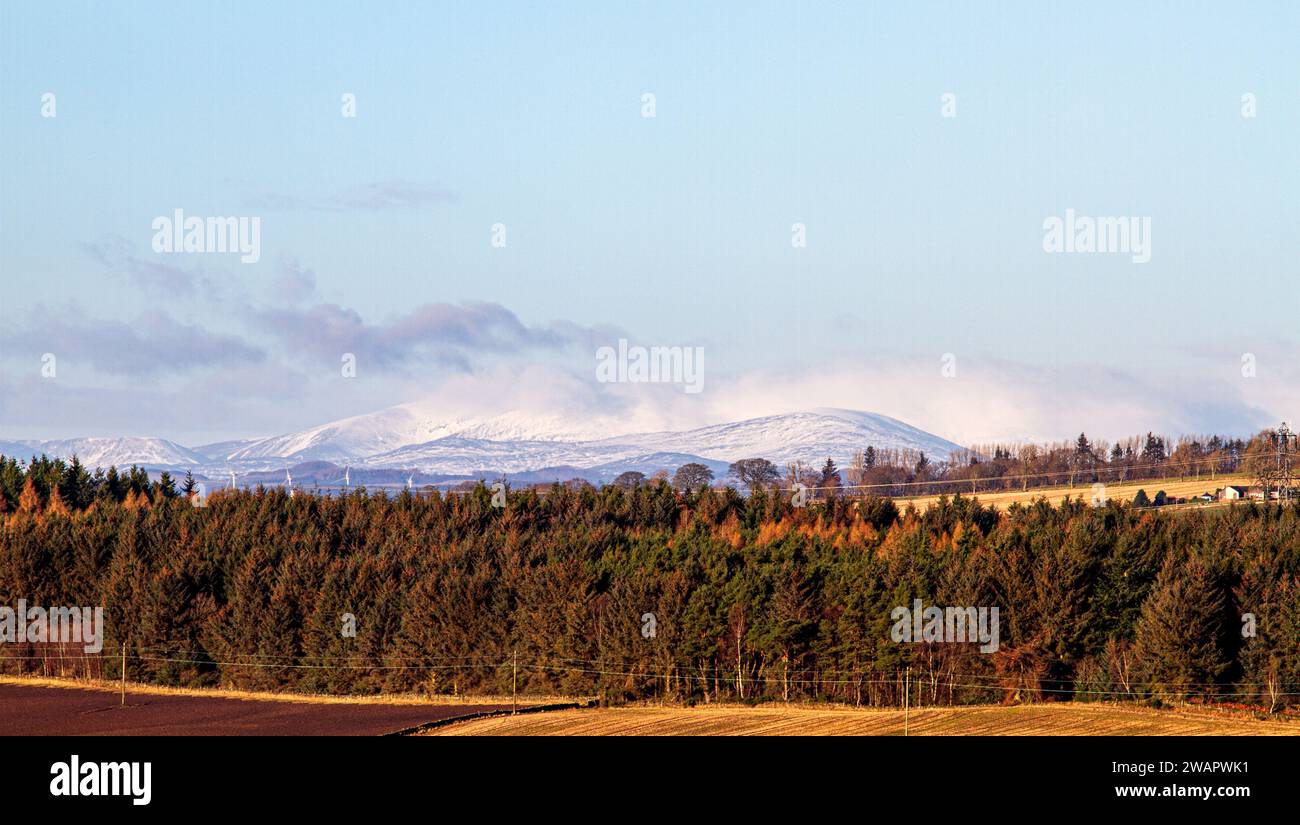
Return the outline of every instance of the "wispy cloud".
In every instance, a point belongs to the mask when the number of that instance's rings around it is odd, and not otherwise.
[[[59,393],[76,400],[67,415],[86,423],[71,432],[39,432],[40,436],[105,433],[109,421],[129,421],[142,393],[160,400],[159,434],[176,432],[166,419],[192,395],[221,400],[194,406],[194,424],[215,439],[269,428],[287,430],[422,398],[433,409],[487,416],[507,412],[616,430],[680,429],[822,406],[858,409],[890,415],[959,443],[1061,439],[1085,431],[1094,438],[1111,439],[1140,432],[1246,434],[1300,413],[1300,364],[1289,341],[1225,340],[1184,353],[1177,369],[1137,362],[1126,368],[1085,364],[1033,365],[960,353],[953,376],[944,377],[938,355],[842,353],[788,368],[751,364],[723,342],[710,343],[705,393],[693,398],[672,387],[596,383],[593,352],[630,334],[610,324],[585,325],[566,319],[530,323],[497,302],[424,303],[378,319],[323,296],[316,271],[294,258],[284,257],[258,289],[238,279],[216,279],[135,256],[122,238],[84,246],[99,265],[127,274],[143,292],[196,292],[223,328],[218,332],[153,309],[128,320],[97,320],[76,307],[57,310],[37,305],[18,326],[0,331],[5,356],[55,353],[60,359]],[[334,208],[394,208],[421,202],[421,196],[381,195],[376,191],[324,199]],[[115,388],[90,389],[74,368],[83,363],[118,382]],[[10,400],[7,413],[23,413],[28,427],[43,426],[38,407]],[[1258,377],[1243,378],[1239,358],[1247,349],[1259,359]],[[356,356],[358,381],[344,380],[338,367],[345,352]],[[53,382],[37,385],[34,398],[54,392]]]
[[[709,415],[724,419],[824,406],[853,408],[887,414],[959,443],[1040,441],[1070,438],[1085,430],[1091,437],[1113,439],[1151,430],[1172,434],[1211,433],[1248,434],[1275,423],[1278,415],[1300,403],[1300,384],[1288,388],[1284,375],[1271,380],[1233,378],[1233,372],[1205,365],[1200,368],[1145,376],[1114,368],[1081,364],[1039,366],[974,356],[957,358],[955,376],[943,377],[940,358],[893,355],[865,360],[845,358],[802,369],[756,370],[713,382],[708,393]]]
[[[131,243],[118,235],[102,241],[82,244],[81,248],[91,258],[106,268],[124,275],[151,294],[193,295],[198,289],[207,289],[213,285],[213,279],[202,269],[188,269],[168,263],[137,256]]]
[[[342,191],[320,195],[302,195],[282,193],[263,193],[249,198],[248,207],[256,209],[291,210],[357,211],[374,211],[417,208],[456,201],[458,196],[455,192],[429,184],[407,181],[392,180],[354,185]]]

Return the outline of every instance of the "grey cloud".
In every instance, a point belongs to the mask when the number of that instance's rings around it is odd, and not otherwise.
[[[30,312],[30,327],[0,332],[0,344],[9,351],[39,354],[49,352],[67,363],[90,363],[97,372],[121,375],[143,375],[186,371],[194,368],[255,363],[261,361],[266,354],[235,336],[213,333],[197,325],[182,323],[157,310],[144,311],[131,323],[90,318],[74,307],[58,311],[39,305]]]
[[[271,287],[275,299],[283,303],[298,304],[310,298],[316,292],[316,274],[313,270],[303,267],[297,259],[283,259],[278,263],[276,275]]]
[[[591,326],[583,326],[563,319],[549,322],[547,329],[558,338],[579,348],[593,352],[600,347],[616,344],[619,339],[632,337],[624,328],[611,324],[598,324]]]
[[[532,349],[557,349],[576,342],[576,333],[560,325],[542,328],[526,326],[514,313],[499,304],[477,302],[457,305],[438,303],[420,305],[406,314],[385,323],[368,324],[357,311],[331,303],[320,303],[304,308],[249,309],[250,314],[264,331],[277,337],[286,347],[332,360],[347,352],[366,355],[369,363],[382,367],[399,365],[416,359],[462,370],[470,368],[473,353],[507,354]]]

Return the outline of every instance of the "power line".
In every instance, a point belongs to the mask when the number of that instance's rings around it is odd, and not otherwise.
[[[1279,481],[1280,486],[1279,497],[1288,500],[1292,497],[1294,482],[1292,467],[1292,455],[1298,435],[1291,433],[1286,422],[1282,422],[1277,433],[1277,442]]]
[[[1043,472],[993,476],[982,478],[946,479],[908,482],[892,482],[852,485],[805,487],[807,491],[841,489],[870,489],[925,486],[934,486],[949,484],[995,483],[1010,480],[1023,480],[1061,476],[1071,474],[1071,470],[1055,470]],[[1109,467],[1093,468],[1091,471],[1100,475],[1109,472],[1126,472],[1130,470],[1175,467],[1191,467],[1211,460],[1202,458],[1182,461],[1171,461],[1126,465],[1119,467]],[[1150,481],[1167,481],[1172,479],[1151,478],[1115,480],[1109,483],[1122,484],[1133,484]],[[1067,482],[1061,485],[1053,485],[1070,488],[1082,486],[1078,483],[1072,484]],[[1095,482],[1083,482],[1083,484],[1090,484]],[[994,490],[984,492],[1002,492]]]
[[[126,657],[135,661],[207,665],[234,668],[413,671],[525,668],[536,671],[653,679],[673,678],[695,680],[699,670],[689,667],[667,670],[648,668],[629,669],[628,664],[601,659],[596,660],[554,657],[552,662],[519,662],[515,655],[507,659],[459,665],[307,664],[267,662],[215,661],[209,658],[192,658],[176,656],[149,656],[132,653]],[[1032,692],[1077,695],[1120,695],[1138,689],[1169,689],[1165,683],[1128,681],[1124,690],[1089,688],[1056,688],[1006,683],[1014,680],[1002,676],[977,674],[956,674],[931,680],[930,684],[981,690],[1028,690]],[[766,675],[763,681],[796,685],[895,685],[902,680],[903,671],[895,671],[891,677],[887,671],[869,670],[851,678],[810,678],[785,675]],[[1179,691],[1180,695],[1197,696],[1253,696],[1265,691],[1276,696],[1300,696],[1300,685],[1232,682],[1222,687],[1257,688],[1255,691],[1227,691],[1221,690]],[[117,654],[100,653],[56,657],[65,661],[116,660]],[[730,682],[730,669],[714,665],[704,671],[715,681]],[[49,660],[55,657],[29,655],[25,656],[2,656],[0,660]],[[1180,687],[1198,688],[1217,687],[1217,682],[1190,682]],[[850,672],[839,667],[824,671],[835,675]],[[1042,679],[1047,684],[1064,680]],[[990,680],[982,683],[968,681],[980,679]],[[804,668],[795,673],[807,673]]]

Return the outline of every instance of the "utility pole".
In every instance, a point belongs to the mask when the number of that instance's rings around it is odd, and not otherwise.
[[[121,706],[125,707],[126,683],[126,642],[122,642],[121,663]]]
[[[512,715],[517,714],[517,647],[513,649],[512,664]]]
[[[910,698],[910,665],[905,670],[905,688],[904,699],[905,721],[905,737],[908,736],[908,721]]]
[[[1287,423],[1283,421],[1278,431],[1278,459],[1279,481],[1280,488],[1279,499],[1290,500],[1293,483],[1292,470],[1292,449],[1298,436],[1289,430]]]

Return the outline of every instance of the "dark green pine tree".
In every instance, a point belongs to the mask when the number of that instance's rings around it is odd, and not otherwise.
[[[63,477],[59,485],[60,490],[70,508],[82,509],[88,506],[93,498],[93,487],[91,478],[89,473],[75,454],[65,470]]]
[[[1155,436],[1148,431],[1145,441],[1141,457],[1144,463],[1153,464],[1157,464],[1163,462],[1166,457],[1166,451],[1164,439],[1160,437]]]
[[[126,479],[126,485],[130,492],[136,494],[147,493],[151,488],[151,484],[147,470],[134,465],[129,469]]]
[[[1103,563],[1096,591],[1099,632],[1106,637],[1114,636],[1127,640],[1132,640],[1143,603],[1147,597],[1161,568],[1163,554],[1154,529],[1140,528],[1122,532],[1115,537],[1113,549]]]
[[[115,466],[110,466],[106,473],[102,484],[98,489],[98,496],[115,501],[122,501],[127,490],[127,485],[119,474]]]
[[[1200,559],[1190,558],[1180,563],[1173,555],[1166,561],[1142,610],[1136,630],[1136,651],[1153,693],[1180,696],[1215,693],[1219,679],[1229,667],[1229,661],[1221,647],[1226,600],[1211,571]]]
[[[802,670],[805,665],[811,643],[815,640],[818,630],[816,618],[816,602],[813,584],[805,576],[799,566],[791,563],[776,573],[764,628],[766,632],[762,645],[771,653],[776,667],[783,701],[790,701],[792,680],[797,691],[804,680]]]
[[[181,487],[181,492],[183,496],[187,498],[196,492],[198,488],[198,484],[192,475],[192,471],[187,469],[187,471]]]
[[[1081,457],[1090,458],[1093,454],[1093,448],[1091,444],[1084,433],[1081,433],[1076,442],[1076,454]]]
[[[1242,616],[1241,647],[1238,657],[1241,667],[1240,691],[1252,701],[1274,711],[1287,697],[1287,686],[1296,684],[1296,678],[1300,671],[1295,657],[1286,655],[1297,647],[1300,613],[1300,592],[1296,582],[1290,579],[1279,560],[1261,556],[1254,559],[1247,565],[1235,590],[1236,602],[1234,613]]]
[[[821,471],[820,480],[820,486],[823,488],[838,488],[841,484],[841,478],[837,468],[832,458],[828,457]]]
[[[158,481],[154,486],[154,490],[166,498],[174,498],[178,495],[174,480],[167,471],[162,472]]]
[[[25,474],[16,458],[2,458],[0,462],[0,497],[6,500],[8,510],[13,511],[17,509],[18,498],[25,482]]]

